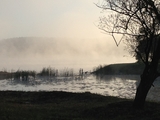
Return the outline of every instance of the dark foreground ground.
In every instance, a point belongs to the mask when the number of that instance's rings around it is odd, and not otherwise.
[[[0,120],[159,120],[160,118],[160,104],[158,103],[147,102],[144,110],[136,110],[132,109],[132,102],[131,100],[121,99],[113,97],[107,97],[99,95],[88,93],[78,93],[56,92],[22,92],[4,91],[0,91]]]

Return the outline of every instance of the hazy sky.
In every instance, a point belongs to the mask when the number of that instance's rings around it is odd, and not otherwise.
[[[21,50],[18,53],[13,44],[9,47],[4,45],[8,43],[3,44],[3,49],[14,48],[14,50],[11,50],[8,54],[8,50],[0,50],[3,55],[1,54],[3,62],[0,63],[0,68],[22,68],[26,64],[35,63],[33,62],[39,61],[38,63],[43,65],[60,64],[64,63],[64,61],[77,65],[84,64],[77,67],[83,67],[89,64],[93,65],[114,63],[123,62],[127,62],[134,61],[134,59],[130,57],[126,51],[124,51],[123,44],[118,48],[116,46],[112,38],[107,35],[102,33],[96,26],[99,18],[102,14],[100,9],[96,7],[94,3],[97,3],[103,0],[40,0],[0,0],[0,40],[4,41],[3,39],[11,38],[24,37],[42,37],[55,38],[57,43],[58,41],[56,40],[61,39],[61,44],[54,45],[53,49],[50,45],[48,48],[52,48],[52,51],[59,49],[64,52],[57,55],[53,52],[46,52],[48,54],[41,54],[38,56],[30,58],[30,53],[34,51],[32,51],[27,53],[25,57],[23,56],[17,56]],[[33,46],[27,48],[32,50]],[[16,55],[11,57],[11,54],[15,54]],[[56,62],[61,60],[61,63]],[[46,53],[39,50],[39,52]],[[14,64],[18,62],[20,64]],[[10,64],[10,67],[6,66]],[[0,43],[1,44],[5,42]]]
[[[98,2],[98,0],[63,0],[65,1],[59,0],[1,0],[0,3],[0,29],[1,27],[0,34],[0,38],[16,37],[37,36],[47,37],[78,38],[97,38],[105,36],[98,29],[94,24],[97,24],[100,13],[101,10],[97,8],[97,7],[93,4]]]

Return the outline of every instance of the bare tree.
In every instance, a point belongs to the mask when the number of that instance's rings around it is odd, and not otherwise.
[[[142,108],[144,105],[146,97],[154,81],[158,76],[159,75],[157,71],[158,64],[160,57],[160,37],[158,37],[160,32],[160,1],[158,0],[103,0],[103,2],[95,5],[104,11],[107,15],[103,17],[100,17],[100,22],[98,27],[106,33],[112,35],[115,42],[117,46],[121,43],[122,40],[128,41],[127,42],[135,53],[139,55],[140,59],[142,60],[145,65],[145,67],[142,74],[141,75],[141,80],[139,85],[137,89],[135,99],[133,105],[136,108]],[[144,51],[143,54],[139,51],[138,50],[139,43],[144,43],[144,42],[141,41],[145,41],[144,47]],[[115,36],[120,34],[121,38],[118,42]]]

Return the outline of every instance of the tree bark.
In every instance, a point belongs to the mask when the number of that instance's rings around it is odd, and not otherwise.
[[[154,81],[159,75],[157,71],[159,58],[157,54],[155,54],[155,56],[150,65],[145,67],[143,74],[141,76],[141,80],[136,92],[136,94],[133,105],[134,108],[140,108],[140,109],[144,107],[144,104],[148,93],[153,84]]]
[[[134,100],[133,107],[137,109],[142,109],[144,106],[147,95],[154,81],[154,80],[149,78],[151,78],[151,75],[143,74],[141,78],[141,80],[136,92],[136,95]],[[147,82],[148,80],[148,84]]]

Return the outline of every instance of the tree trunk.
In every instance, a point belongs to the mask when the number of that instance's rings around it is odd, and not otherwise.
[[[141,76],[141,80],[136,92],[136,94],[133,105],[134,108],[143,108],[144,106],[144,105],[148,92],[153,84],[154,81],[159,75],[157,71],[159,61],[160,57],[160,41],[159,37],[155,39],[153,40],[156,40],[157,39],[156,46],[154,46],[154,50],[152,60],[150,63],[146,63],[145,68],[142,75]],[[150,38],[153,39],[153,36]]]
[[[144,106],[147,95],[151,87],[153,82],[151,81],[155,81],[150,79],[149,79],[151,76],[150,77],[147,75],[145,74],[146,75],[143,74],[141,78],[141,80],[136,92],[136,95],[134,100],[133,107],[137,109],[142,109]],[[150,81],[148,85],[147,82],[147,81]],[[149,78],[146,78],[148,77],[149,77]]]
[[[140,109],[144,107],[144,104],[148,93],[150,89],[153,84],[154,81],[159,75],[157,71],[158,63],[159,60],[158,57],[155,57],[152,61],[150,65],[146,66],[142,75],[141,76],[141,80],[136,92],[136,94],[133,105],[134,108],[139,108],[137,109],[141,108]]]

